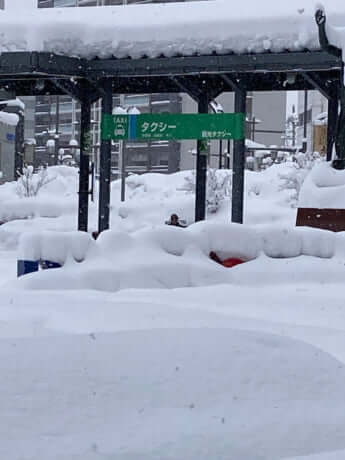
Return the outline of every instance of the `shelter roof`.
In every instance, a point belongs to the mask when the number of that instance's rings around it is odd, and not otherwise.
[[[126,58],[188,56],[218,54],[258,54],[268,52],[315,50],[320,48],[314,16],[316,6],[312,0],[290,0],[286,2],[266,0],[216,0],[208,2],[197,2],[158,4],[73,8],[38,9],[31,7],[19,14],[18,9],[13,7],[0,12],[0,52],[17,51],[45,51],[67,56],[89,58]],[[345,2],[341,0],[323,0],[328,20],[328,34],[332,42],[342,49],[345,42]],[[10,0],[9,5],[15,5],[15,0]]]

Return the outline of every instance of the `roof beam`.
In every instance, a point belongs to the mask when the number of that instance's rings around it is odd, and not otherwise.
[[[139,77],[185,76],[190,75],[245,73],[319,71],[324,71],[342,68],[342,58],[332,55],[325,51],[319,51],[311,52],[299,52],[273,53],[250,55],[240,55],[194,56],[148,59],[109,59],[88,61],[85,68],[85,73],[97,77],[112,76],[120,78]]]

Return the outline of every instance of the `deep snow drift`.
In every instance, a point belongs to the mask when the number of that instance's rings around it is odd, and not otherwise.
[[[36,197],[22,198],[17,195],[15,183],[8,183],[0,187],[0,222],[5,222],[0,228],[0,249],[16,249],[20,234],[45,230],[72,231],[77,228],[78,186],[78,170],[70,167],[59,166],[48,169],[48,176],[51,181],[44,186]],[[141,176],[129,176],[126,185],[126,203],[120,203],[120,181],[112,182],[111,201],[111,228],[117,231],[132,232],[145,229],[150,229],[163,224],[172,213],[176,213],[190,224],[194,221],[195,194],[190,190],[190,180],[194,178],[192,171],[184,171],[172,175],[154,174],[145,174]],[[282,187],[284,182],[280,176],[294,170],[290,163],[274,166],[260,173],[246,171],[245,220],[246,224],[274,224],[294,226],[296,218],[296,209],[291,207],[293,191]],[[231,201],[229,196],[221,203],[217,214],[209,214],[208,219],[212,221],[229,222],[231,214]],[[97,203],[90,202],[90,231],[97,230]]]
[[[345,414],[343,408],[343,387],[345,368],[331,356],[303,343],[269,334],[222,329],[196,330],[181,329],[124,332],[110,335],[70,336],[43,338],[2,340],[0,351],[1,390],[0,395],[2,441],[0,447],[1,458],[11,459],[118,460],[149,460],[186,458],[190,460],[229,459],[277,459],[310,452],[308,444],[313,443],[313,452],[335,448],[344,448]]]
[[[343,390],[345,357],[344,260],[344,235],[314,230],[294,229],[296,210],[291,207],[293,190],[282,188],[281,174],[294,173],[293,167],[287,164],[273,167],[260,174],[246,173],[246,227],[229,226],[230,197],[222,202],[218,213],[209,215],[209,223],[192,226],[186,230],[161,226],[165,219],[174,211],[192,223],[195,196],[184,187],[190,171],[170,176],[150,175],[130,178],[127,184],[127,202],[119,203],[119,182],[112,186],[112,232],[105,233],[96,241],[76,233],[77,173],[74,169],[56,168],[48,172],[57,178],[45,186],[36,198],[24,199],[16,196],[14,183],[0,187],[0,201],[4,219],[23,217],[0,225],[0,434],[0,457],[9,460],[150,460],[187,458],[191,460],[254,460],[343,460],[345,453],[344,431],[345,427]],[[68,261],[63,269],[45,271],[13,282],[18,239],[29,242],[33,233],[43,232],[43,237],[19,249],[31,251],[31,256],[58,257]],[[235,254],[249,259],[248,263],[228,270],[207,259],[211,248],[224,257]],[[194,268],[196,287],[185,287],[186,270]],[[97,206],[91,204],[91,230],[96,228]],[[331,190],[341,189],[343,182],[339,179]],[[52,290],[42,290],[42,280]],[[35,285],[40,289],[18,289]]]
[[[340,171],[333,169],[329,163],[320,163],[315,165],[311,173],[307,176],[300,193],[299,204],[300,207],[311,208],[328,208],[335,209],[333,208],[344,209],[345,207],[344,197],[345,195],[345,175],[344,171]]]

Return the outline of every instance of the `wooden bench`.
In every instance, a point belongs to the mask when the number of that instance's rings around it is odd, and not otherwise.
[[[327,230],[335,232],[340,232],[345,231],[345,209],[329,209],[307,208],[298,208],[296,226],[302,226],[315,228]]]

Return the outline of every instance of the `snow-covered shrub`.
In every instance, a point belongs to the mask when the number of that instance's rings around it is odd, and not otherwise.
[[[231,174],[227,171],[220,171],[213,169],[209,169],[207,177],[207,196],[206,201],[207,207],[207,211],[211,213],[216,213],[218,210],[223,200],[231,195],[231,188],[232,180]]]
[[[285,190],[290,190],[292,193],[290,197],[290,203],[292,207],[296,207],[298,202],[301,189],[304,182],[308,174],[311,170],[316,162],[320,160],[320,155],[318,152],[308,153],[304,153],[298,152],[292,156],[290,160],[291,162],[289,167],[286,173],[278,175],[281,181],[279,189],[280,191]]]
[[[254,195],[256,196],[260,196],[261,192],[261,184],[257,183],[254,183],[250,185],[248,189],[248,195],[250,196]]]
[[[209,169],[207,172],[207,185],[206,202],[207,212],[212,213],[216,213],[224,199],[231,196],[231,192],[232,180],[231,172],[224,170]],[[185,182],[181,190],[185,191],[188,193],[195,193],[196,181],[196,175],[194,171],[193,173],[185,177]]]
[[[19,177],[17,183],[17,195],[22,198],[27,197],[33,197],[37,196],[39,192],[44,186],[53,181],[56,177],[49,177],[48,174],[47,168],[42,168],[35,174],[33,166],[27,166],[23,168],[23,172],[19,172]]]

